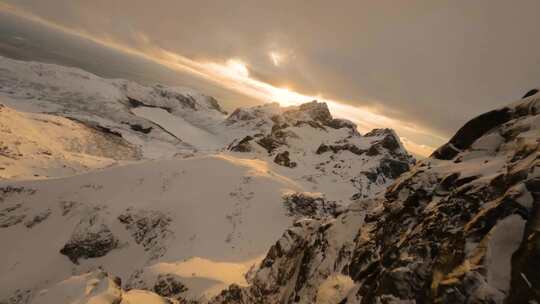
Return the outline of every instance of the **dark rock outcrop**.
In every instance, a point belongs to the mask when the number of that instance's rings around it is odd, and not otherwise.
[[[283,196],[285,209],[288,211],[289,216],[315,218],[322,218],[330,216],[334,216],[337,214],[338,206],[335,202],[329,201],[319,194],[302,192],[295,192]]]
[[[75,228],[70,238],[60,251],[60,253],[67,256],[73,263],[78,264],[78,260],[81,259],[96,258],[104,256],[109,252],[117,247],[119,242],[102,218],[100,218],[96,212],[88,215],[79,222]]]
[[[333,119],[327,122],[326,125],[327,126],[335,129],[348,128],[353,132],[356,133],[358,133],[356,124],[348,120],[344,119],[333,118]]]
[[[445,160],[453,159],[459,152],[470,147],[476,140],[494,128],[500,126],[508,121],[512,118],[512,114],[509,108],[502,108],[504,109],[495,110],[488,112],[477,117],[468,122],[451,138],[449,142],[438,149],[432,154],[432,157]]]
[[[145,134],[146,134],[150,133],[153,128],[154,127],[146,127],[146,128],[139,124],[133,124],[125,122],[124,123],[129,125],[132,130],[138,132]]]
[[[168,228],[172,220],[169,216],[161,212],[152,210],[140,210],[132,208],[128,208],[125,212],[118,216],[118,220],[122,223],[131,234],[137,244],[141,244],[144,248],[144,250],[150,252],[150,258],[153,259],[161,257],[167,251],[166,241],[172,236],[172,232]]]
[[[272,152],[276,149],[285,144],[282,140],[271,135],[267,135],[257,141],[258,144],[267,150],[268,154]]]
[[[300,115],[298,114],[305,114],[313,120],[321,123],[326,124],[331,122],[333,118],[330,112],[326,103],[322,102],[319,103],[316,99],[311,102],[300,104],[297,109],[286,111],[283,115],[286,117],[295,117]]]
[[[277,154],[276,155],[274,159],[274,162],[279,165],[290,168],[293,168],[297,166],[297,163],[289,159],[289,152],[287,151],[282,152]]]
[[[331,151],[334,153],[336,153],[340,151],[348,151],[352,153],[357,155],[361,155],[365,153],[367,151],[362,149],[361,149],[356,146],[352,144],[347,143],[345,144],[337,144],[331,145],[321,144],[316,151],[316,154],[322,154],[326,152]]]
[[[228,114],[227,111],[224,110],[219,103],[214,97],[209,96],[208,95],[206,99],[211,108],[221,113],[226,115]]]
[[[537,89],[532,89],[526,93],[522,98],[523,99],[524,99],[537,94],[540,91]]]
[[[180,299],[182,293],[188,291],[188,289],[175,275],[169,274],[159,274],[153,287],[153,291],[157,294],[164,297]]]
[[[236,143],[234,142],[229,145],[228,150],[236,152],[251,152],[252,148],[250,143],[254,138],[254,137],[247,135],[249,136],[246,136]]]
[[[386,177],[390,179],[396,179],[402,174],[406,172],[410,169],[409,163],[388,158],[385,158],[381,160],[379,169],[382,174]]]

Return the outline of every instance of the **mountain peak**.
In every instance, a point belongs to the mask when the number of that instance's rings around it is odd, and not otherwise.
[[[312,100],[314,101],[304,103],[298,106],[284,112],[283,114],[286,116],[294,117],[298,120],[302,120],[301,116],[304,115],[312,120],[319,122],[323,124],[327,124],[331,122],[333,118],[331,114],[327,104],[324,102],[319,102],[316,100]]]

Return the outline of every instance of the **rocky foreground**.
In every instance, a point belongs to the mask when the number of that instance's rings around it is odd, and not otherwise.
[[[538,204],[540,200],[540,96],[534,92],[528,96],[506,107],[489,112],[475,118],[462,127],[448,143],[440,148],[429,158],[421,161],[389,187],[383,198],[356,202],[335,218],[322,220],[299,220],[272,246],[256,272],[249,278],[251,286],[242,288],[233,285],[211,303],[535,303],[540,300],[539,252]]]

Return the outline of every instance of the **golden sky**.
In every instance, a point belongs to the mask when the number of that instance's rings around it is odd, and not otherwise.
[[[129,54],[143,57],[156,63],[189,74],[259,101],[293,105],[317,99],[326,102],[334,116],[349,119],[357,124],[361,132],[384,127],[396,129],[407,149],[418,155],[426,156],[449,137],[467,120],[478,114],[509,102],[540,79],[540,72],[534,70],[531,64],[540,62],[540,44],[528,44],[529,50],[518,46],[519,40],[527,37],[538,22],[538,18],[500,19],[529,13],[539,2],[525,0],[522,7],[501,1],[477,1],[474,5],[458,1],[442,1],[438,2],[415,0],[410,2],[364,1],[346,1],[340,6],[329,6],[325,0],[293,3],[280,1],[259,5],[239,0],[228,2],[229,8],[213,1],[161,1],[154,6],[145,1],[74,1],[67,4],[63,1],[6,0],[0,7],[3,11]]]

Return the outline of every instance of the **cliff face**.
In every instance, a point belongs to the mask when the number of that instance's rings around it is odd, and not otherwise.
[[[538,204],[540,200],[540,95],[534,94],[505,107],[482,115],[472,120],[459,130],[449,143],[399,177],[382,198],[353,203],[346,211],[331,219],[297,221],[271,248],[258,270],[250,279],[251,284],[248,288],[231,287],[215,299],[213,303],[485,303],[525,303],[539,300],[540,282],[537,263],[540,253]]]

